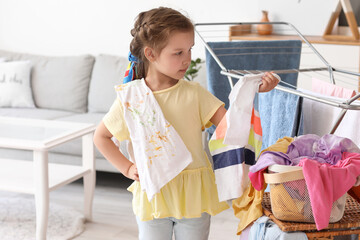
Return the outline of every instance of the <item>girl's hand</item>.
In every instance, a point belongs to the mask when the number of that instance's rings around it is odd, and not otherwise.
[[[267,72],[266,72],[262,78],[262,83],[259,87],[259,92],[267,92],[273,89],[278,84],[280,80],[271,73]]]
[[[128,178],[132,179],[136,181],[139,181],[139,177],[137,168],[135,164],[132,164],[124,175]]]

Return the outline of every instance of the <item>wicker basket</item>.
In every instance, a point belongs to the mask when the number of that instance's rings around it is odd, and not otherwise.
[[[314,219],[309,196],[306,184],[301,167],[295,166],[273,165],[268,168],[268,174],[264,173],[265,182],[270,185],[270,196],[272,212],[276,218],[284,221],[305,222],[314,223]],[[329,222],[331,223],[339,221],[343,217],[347,194],[345,194],[333,203]]]

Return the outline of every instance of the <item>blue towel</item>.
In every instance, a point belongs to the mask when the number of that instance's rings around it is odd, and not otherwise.
[[[216,42],[208,42],[208,44],[225,67],[229,70],[233,69],[238,70],[269,70],[292,69],[299,69],[300,62],[301,48],[302,44],[300,40],[282,40],[278,41],[250,41]],[[228,96],[231,90],[231,87],[228,81],[228,78],[220,73],[221,69],[212,56],[207,50],[206,53],[207,83],[209,91],[225,103],[225,107],[228,108]],[[298,74],[296,73],[289,74],[279,74],[283,82],[296,86]],[[211,136],[214,131],[214,127],[207,130]],[[234,86],[238,79],[233,78]]]
[[[291,137],[298,136],[302,134],[302,127],[301,123],[302,115],[302,98],[296,95],[288,93],[275,89],[269,92],[259,94],[259,111],[261,120],[261,124],[263,131],[263,135],[262,150],[272,145],[280,138],[287,136]]]

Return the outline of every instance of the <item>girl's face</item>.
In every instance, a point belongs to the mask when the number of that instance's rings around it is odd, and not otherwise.
[[[155,59],[152,63],[156,70],[162,75],[169,78],[177,80],[183,78],[191,62],[191,49],[194,44],[194,31],[184,32],[175,31],[171,33],[166,46],[162,50],[159,55],[157,53]]]

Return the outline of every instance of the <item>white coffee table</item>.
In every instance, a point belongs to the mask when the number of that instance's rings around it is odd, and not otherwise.
[[[34,194],[35,198],[36,218],[36,240],[46,239],[46,233],[48,221],[49,203],[49,193],[57,188],[65,185],[83,177],[84,185],[84,215],[87,220],[92,220],[92,205],[96,180],[95,169],[94,155],[93,134],[96,127],[94,124],[89,124],[69,122],[18,118],[0,117],[0,147],[33,151],[33,161],[29,161],[14,159],[0,159],[0,190],[12,191],[25,193]],[[48,150],[55,146],[62,144],[82,136],[82,165],[71,165],[48,163]]]

